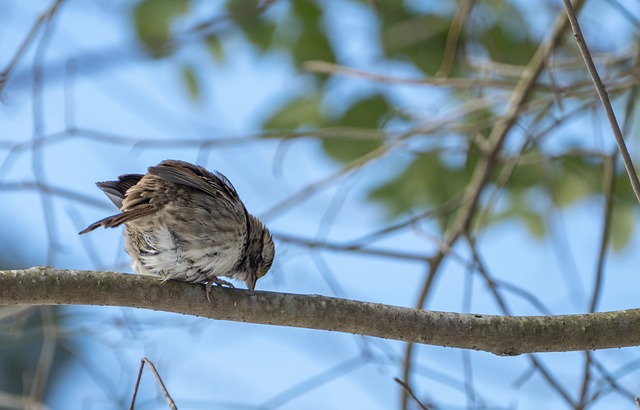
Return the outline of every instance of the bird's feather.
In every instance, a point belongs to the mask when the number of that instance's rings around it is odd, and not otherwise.
[[[97,182],[96,184],[120,210],[122,207],[122,202],[128,189],[129,189],[138,183],[143,176],[142,174],[126,174],[118,177],[118,181],[109,181]]]
[[[154,175],[166,181],[186,186],[197,189],[210,195],[216,197],[222,194],[234,201],[240,202],[240,199],[235,189],[229,180],[220,173],[213,174],[202,167],[196,166],[182,161],[172,160],[165,160],[156,166],[148,167],[149,174]]]

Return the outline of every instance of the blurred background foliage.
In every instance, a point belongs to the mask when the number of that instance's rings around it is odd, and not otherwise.
[[[369,199],[384,206],[390,219],[431,208],[452,200],[463,191],[482,151],[482,143],[501,114],[507,94],[502,89],[514,86],[546,33],[534,28],[540,21],[531,17],[522,5],[495,0],[482,2],[445,0],[436,3],[411,1],[344,1],[369,8],[377,23],[365,50],[380,67],[396,67],[415,72],[415,78],[445,79],[452,77],[478,81],[476,87],[450,88],[442,91],[446,105],[462,105],[471,100],[483,102],[475,107],[455,114],[448,123],[430,124],[429,113],[404,111],[402,97],[390,87],[367,93],[354,92],[337,103],[331,96],[340,85],[326,73],[309,70],[310,62],[318,61],[349,66],[351,58],[344,50],[345,38],[335,36],[333,18],[349,19],[349,15],[337,16],[325,13],[322,1],[305,0],[289,2],[234,0],[224,2],[226,14],[209,19],[199,14],[200,23],[185,24],[194,18],[195,2],[188,0],[142,0],[133,9],[132,23],[141,45],[151,58],[174,60],[180,66],[185,88],[196,104],[203,81],[207,81],[206,67],[198,67],[179,56],[182,39],[194,37],[215,60],[223,60],[233,54],[233,49],[225,46],[225,37],[237,32],[261,54],[284,53],[298,75],[305,78],[304,89],[291,91],[292,97],[275,107],[262,124],[267,137],[287,137],[286,132],[306,129],[323,130],[321,148],[327,156],[347,167],[384,145],[408,147],[413,154],[397,169],[390,170],[389,178],[370,188]],[[549,206],[565,207],[583,199],[602,195],[603,153],[589,149],[582,139],[561,127],[568,120],[598,108],[584,70],[575,45],[561,43],[554,53],[563,63],[554,68],[554,75],[543,77],[516,128],[524,134],[505,148],[491,183],[504,187],[505,199],[499,208],[476,226],[482,226],[512,218],[520,219],[534,236],[545,236]],[[635,201],[623,168],[616,168],[615,205],[612,234],[614,247],[621,250],[628,242],[634,225],[632,214]],[[607,66],[607,77],[621,81],[627,77],[634,63],[629,57]],[[613,99],[629,93],[629,88],[609,88]],[[443,215],[438,222],[444,230],[452,215]],[[526,159],[516,161],[506,178],[503,174],[516,158]],[[280,6],[277,13],[270,13],[271,6]],[[565,84],[577,84],[559,87],[558,78]],[[599,44],[593,44],[593,51],[597,53]]]

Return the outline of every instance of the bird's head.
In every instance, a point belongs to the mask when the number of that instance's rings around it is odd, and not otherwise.
[[[248,289],[254,290],[257,280],[265,276],[271,267],[275,256],[275,247],[272,236],[266,227],[256,218],[252,215],[249,215],[249,233],[248,237],[249,243],[247,249],[247,258],[245,264],[246,274],[244,281]]]

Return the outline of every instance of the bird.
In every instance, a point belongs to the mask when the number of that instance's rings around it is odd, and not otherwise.
[[[275,247],[272,236],[264,224],[257,218],[249,213],[231,182],[223,174],[216,171],[210,172],[203,167],[179,160],[164,160],[157,165],[149,167],[146,174],[127,174],[119,176],[118,180],[95,183],[121,211],[96,222],[79,232],[80,236],[101,227],[112,228],[125,224],[125,248],[132,260],[132,269],[137,274],[159,276],[163,281],[176,280],[194,283],[206,283],[206,295],[208,300],[213,285],[234,287],[233,283],[219,278],[224,277],[244,281],[248,290],[254,290],[258,279],[262,278],[271,268],[275,255]]]

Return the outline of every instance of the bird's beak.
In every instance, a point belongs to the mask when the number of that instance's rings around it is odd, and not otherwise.
[[[248,290],[254,290],[257,280],[257,276],[255,275],[249,275],[244,281]]]

